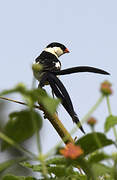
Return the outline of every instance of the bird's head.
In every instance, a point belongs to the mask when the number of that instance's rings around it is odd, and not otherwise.
[[[63,44],[55,42],[51,43],[45,48],[45,51],[49,52],[53,54],[58,57],[59,57],[64,54],[67,53],[69,53],[69,51]]]

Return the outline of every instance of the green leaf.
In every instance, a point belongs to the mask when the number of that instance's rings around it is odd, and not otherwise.
[[[65,166],[61,164],[61,165],[52,166],[48,165],[46,167],[47,169],[49,174],[53,173],[54,174],[59,177],[64,176],[65,175],[66,167]],[[25,167],[31,168],[33,171],[39,172],[43,172],[43,168],[41,164],[35,165],[31,165],[30,163],[26,162],[22,163],[19,163]]]
[[[64,165],[68,164],[66,160],[66,158],[59,156],[61,157],[56,157],[56,156],[52,158],[51,158],[48,160],[46,160],[46,164],[48,165],[53,164],[58,165],[63,164]]]
[[[33,168],[33,165],[28,162],[21,162],[20,165],[24,166],[22,167]],[[37,166],[39,165],[34,165]]]
[[[89,163],[89,162],[80,156],[81,157],[79,157],[74,160],[68,159],[70,158],[59,157],[55,157],[48,160],[46,162],[47,166],[49,163],[49,165],[53,164],[51,165],[61,165],[59,164],[66,166],[64,167],[68,167],[72,165],[74,167],[78,167],[78,166],[83,169],[83,170],[89,177],[93,177],[93,176],[90,164]]]
[[[38,180],[35,178],[30,176],[30,177],[17,176],[11,175],[7,175],[3,177],[2,180]]]
[[[46,160],[46,166],[49,173],[52,173],[56,175],[57,176],[59,176],[60,173],[60,176],[67,176],[67,177],[71,175],[72,173],[72,175],[76,175],[75,171],[73,171],[73,169],[71,168],[77,167],[75,168],[79,167],[86,173],[88,177],[93,177],[93,175],[92,171],[91,166],[88,161],[81,157],[76,158],[78,159],[72,160],[68,158],[65,158],[61,156],[60,157],[56,156],[58,157],[54,157],[48,160]],[[24,162],[19,164],[23,165],[22,166],[30,168],[34,171],[38,172],[42,172],[42,168],[43,168],[41,164],[35,165],[33,165],[27,162]],[[93,180],[95,178],[91,179]],[[68,168],[71,167],[70,169]],[[72,170],[73,172],[71,172]],[[64,171],[64,175],[63,173]],[[78,174],[77,175],[78,177]]]
[[[85,156],[101,148],[114,144],[114,142],[110,139],[109,139],[102,133],[100,133],[96,132],[98,133],[92,132],[94,133],[90,133],[86,135],[79,139],[76,143],[76,145],[78,145],[82,148],[84,152],[84,156]]]
[[[67,175],[66,174],[66,170],[68,169],[64,166],[60,165],[56,165],[55,167],[50,167],[52,166],[48,167],[47,168],[49,174],[53,173],[55,176],[60,177]]]
[[[87,179],[85,177],[87,176],[81,176],[78,172],[74,171],[74,167],[75,167],[77,166],[72,166],[73,164],[73,162],[71,161],[68,162],[66,158],[63,159],[62,157],[58,158],[53,158],[53,160],[51,159],[52,160],[47,160],[46,163],[46,167],[48,171],[48,175],[49,174],[53,173],[56,177],[62,178],[64,179],[65,178],[69,180],[70,179],[72,180],[72,178],[76,178],[76,180],[83,180]],[[39,172],[43,172],[43,168],[41,164],[35,165],[31,165],[31,164],[27,162],[22,162],[24,163],[19,163],[25,167],[31,168],[34,171]],[[60,164],[60,160],[62,160],[61,162]],[[75,165],[77,164],[76,162]]]
[[[95,163],[97,164],[93,164],[92,169],[94,173],[95,177],[104,176],[106,175],[107,177],[107,175],[110,176],[111,179],[111,176],[112,168],[109,167],[105,165],[100,163]]]
[[[67,158],[59,157],[53,157],[55,158],[51,158],[51,159],[46,161],[45,164],[46,162],[46,167],[49,174],[53,173],[54,174],[58,177],[62,177],[66,176],[67,177],[71,175],[77,175],[78,177],[78,173],[75,172],[73,168],[75,167],[75,168],[79,167],[85,172],[88,177],[92,177],[93,179],[91,180],[94,180],[92,170],[90,165],[88,161],[81,157],[76,158],[78,159],[72,160]],[[41,164],[35,165],[33,165],[27,162],[21,162],[20,164],[25,167],[31,168],[33,171],[38,172],[43,172],[43,168]]]
[[[66,179],[64,180],[87,180],[87,176],[83,175],[77,173],[76,175],[71,174],[70,176],[66,177]]]
[[[47,166],[52,165],[67,165],[68,163],[66,159],[66,158],[59,156],[61,157],[55,157],[48,159],[50,160],[46,160],[46,162],[45,162]],[[30,168],[31,168],[38,171],[39,170],[40,170],[41,165],[40,164],[38,165],[33,165],[28,162],[21,162],[20,164],[25,167]]]
[[[18,159],[14,159],[10,160],[0,163],[0,173],[7,169],[9,167],[19,162],[26,160],[26,158],[16,158]]]
[[[26,88],[24,84],[22,83],[18,83],[20,84],[17,84],[14,88],[6,90],[3,90],[0,94],[0,96],[5,95],[12,93],[18,92],[23,94],[26,90]]]
[[[84,158],[80,157],[76,158],[78,159],[73,160],[62,157],[54,157],[46,161],[46,165],[65,165],[63,166],[68,167],[72,165],[74,167],[78,167],[78,166],[83,169],[83,171],[87,174],[89,174],[87,175],[91,177],[93,176],[92,173],[89,162],[87,162]],[[73,173],[68,174],[70,173],[66,174],[68,175],[75,174],[78,178],[79,177],[78,174],[76,175],[75,172]],[[79,178],[84,179],[86,178],[84,177],[80,178],[82,177]]]
[[[45,91],[40,88],[39,87],[40,92],[38,100],[39,104],[40,104],[44,107],[46,111],[52,115],[56,112],[57,107],[60,102],[60,100],[58,99],[54,99],[47,95],[49,94],[45,93],[47,92]]]
[[[23,180],[38,180],[36,178],[32,177],[25,177],[25,179]]]
[[[105,123],[104,128],[105,132],[108,132],[110,129],[111,128],[116,125],[117,125],[117,116],[116,116],[111,115],[107,117]]]
[[[3,177],[2,180],[23,180],[25,179],[21,177],[17,177],[12,175],[7,175]]]
[[[96,152],[94,153],[90,156],[88,160],[90,164],[91,163],[96,163],[104,160],[112,158],[111,157],[111,156],[106,154],[102,152]]]
[[[5,136],[6,135],[16,142],[16,143],[20,143],[29,138],[38,130],[42,127],[42,120],[39,114],[35,111],[25,110],[23,110],[19,112],[14,112],[9,115],[9,120],[5,126],[4,129]],[[4,150],[10,146],[9,144],[4,141],[2,141],[1,149]]]
[[[43,98],[41,102],[46,110],[52,115],[56,112],[57,107],[60,102],[60,100],[59,99],[55,99],[51,98],[48,96],[44,98]]]
[[[76,159],[75,160],[67,159],[67,163],[68,161],[69,165],[73,165],[75,167],[79,167],[84,171],[88,178],[92,177],[92,180],[94,180],[94,176],[91,168],[91,164],[89,164],[89,162],[81,156]]]
[[[60,178],[59,176],[58,178],[56,177],[51,179],[56,180],[87,180],[87,177],[84,175],[70,175],[72,176],[62,177]],[[44,180],[46,180],[45,178]]]

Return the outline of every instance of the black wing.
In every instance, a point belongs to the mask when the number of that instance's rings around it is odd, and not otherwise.
[[[51,53],[44,51],[39,55],[41,56],[39,56],[35,59],[36,63],[38,63],[42,65],[43,67],[43,71],[56,71],[60,70],[61,66],[61,64],[57,57]],[[57,68],[56,63],[59,63],[60,67],[58,67]]]

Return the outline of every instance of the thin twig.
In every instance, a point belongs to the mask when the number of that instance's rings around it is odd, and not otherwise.
[[[104,98],[104,95],[102,95],[92,107],[88,112],[81,120],[81,122],[82,124],[88,120],[88,119],[92,114],[98,107],[100,105]],[[77,130],[77,127],[76,127],[72,129],[70,133],[71,134],[73,135]]]
[[[0,96],[0,99],[6,100],[11,102],[23,105],[28,106],[28,104],[21,101],[19,101],[8,98]],[[39,106],[38,105],[34,105],[33,107],[39,109]]]

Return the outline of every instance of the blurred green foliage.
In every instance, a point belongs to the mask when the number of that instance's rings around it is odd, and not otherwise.
[[[10,167],[15,164],[20,164],[24,168],[31,169],[32,172],[39,172],[39,177],[28,176],[26,177],[22,176],[18,176],[6,174],[2,177],[2,180],[37,180],[41,179],[45,180],[49,179],[62,180],[115,180],[117,177],[117,154],[107,154],[104,150],[105,147],[109,147],[111,144],[116,150],[117,146],[117,135],[115,127],[117,124],[117,116],[112,115],[111,108],[109,100],[109,94],[104,95],[101,91],[103,97],[102,101],[105,97],[107,101],[108,113],[109,111],[108,117],[105,118],[104,132],[95,132],[91,126],[91,132],[87,134],[80,138],[75,142],[73,147],[80,147],[82,151],[82,155],[78,155],[74,158],[70,158],[70,154],[72,155],[73,152],[78,151],[78,148],[74,148],[68,149],[68,145],[64,147],[64,153],[55,153],[57,149],[61,149],[61,146],[55,146],[53,154],[53,150],[44,155],[41,149],[40,136],[40,130],[42,126],[42,118],[39,109],[36,112],[34,109],[35,103],[39,101],[50,115],[54,114],[61,100],[51,98],[44,90],[40,89],[33,89],[29,90],[22,84],[18,84],[15,88],[1,92],[0,95],[1,96],[16,92],[21,94],[27,106],[26,110],[17,111],[10,113],[9,118],[5,125],[0,132],[1,146],[1,150],[3,151],[15,148],[24,153],[24,157],[14,158],[10,159],[0,164],[0,173],[1,173]],[[38,151],[38,155],[22,147],[21,143],[27,140],[34,135],[36,133]],[[108,133],[110,129],[113,129],[115,140],[108,138],[106,133]],[[69,158],[67,158],[65,153],[69,153]],[[91,108],[96,111],[97,105],[96,108],[93,107]],[[33,163],[29,161],[33,159]],[[89,110],[90,113],[94,111]],[[96,123],[93,125],[96,126]]]

